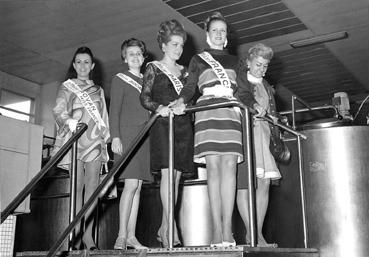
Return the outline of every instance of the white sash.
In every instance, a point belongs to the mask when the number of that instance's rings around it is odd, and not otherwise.
[[[199,54],[198,54],[205,62],[209,64],[215,73],[220,82],[222,86],[229,88],[231,87],[231,82],[225,70],[221,64],[212,57],[212,55],[205,51]]]
[[[106,127],[106,125],[102,119],[100,114],[88,93],[83,91],[82,90],[78,85],[77,83],[70,79],[66,80],[68,81],[63,82],[63,84],[66,88],[72,92],[80,99],[81,103],[91,117],[97,125],[101,131],[101,127]]]
[[[221,64],[213,58],[211,54],[205,51],[199,54],[198,54],[205,62],[209,64],[215,73],[220,82],[223,87],[227,89],[231,89],[231,82],[225,70]],[[236,100],[233,95],[230,95],[226,94],[228,93],[230,94],[231,92],[227,90],[223,90],[226,96],[230,97],[230,100]],[[234,106],[233,109],[241,115],[241,111],[239,107]],[[221,89],[215,87],[214,89],[219,92]],[[233,90],[232,89],[232,94],[233,94]]]
[[[118,73],[117,76],[124,81],[135,88],[141,93],[142,89],[142,85],[141,85],[136,81],[130,77],[122,73]]]
[[[166,66],[165,66],[161,63],[157,61],[153,61],[152,63],[156,65],[170,80],[172,83],[178,95],[179,95],[183,87],[183,85],[181,81],[173,74],[168,70]]]

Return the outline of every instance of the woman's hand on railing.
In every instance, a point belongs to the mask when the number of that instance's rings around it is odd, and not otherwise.
[[[183,98],[180,98],[172,102],[167,106],[171,108],[171,109],[175,115],[183,115],[184,113],[184,109],[185,111],[186,105],[185,106],[184,102]]]
[[[114,137],[112,141],[111,148],[113,152],[113,153],[117,154],[122,155],[123,151],[123,149],[121,141],[118,137]]]
[[[259,105],[258,104],[254,104],[253,108],[257,111],[257,114],[255,114],[255,117],[261,117],[265,116],[266,112],[266,110]]]
[[[268,117],[272,120],[274,125],[276,125],[277,124],[279,120],[278,117],[272,115],[268,115]]]
[[[156,110],[156,114],[157,112],[160,116],[164,117],[168,117],[170,112],[172,112],[172,110],[167,106],[160,105]]]
[[[70,118],[66,121],[66,126],[67,124],[71,132],[75,132],[77,127],[78,121],[78,120]]]

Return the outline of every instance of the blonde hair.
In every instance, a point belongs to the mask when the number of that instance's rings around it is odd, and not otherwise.
[[[259,56],[260,56],[270,61],[273,57],[274,54],[272,48],[262,43],[257,43],[248,50],[248,55],[247,59],[250,60],[251,60]]]

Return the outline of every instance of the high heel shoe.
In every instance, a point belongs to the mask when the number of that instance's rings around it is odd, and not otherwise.
[[[114,249],[117,250],[126,250],[127,248],[127,241],[125,237],[119,236],[118,236],[114,245]]]
[[[165,248],[169,248],[169,237],[167,232],[163,233],[160,227],[157,233],[157,241],[159,241],[160,242],[162,247]],[[181,247],[182,245],[181,241],[178,239],[174,239],[173,246],[174,247]]]
[[[211,242],[210,247],[223,247],[223,242],[219,242],[221,243],[212,243]]]
[[[169,248],[169,243],[168,239],[167,235],[166,237],[167,233],[163,233],[162,229],[160,227],[157,233],[157,242],[158,240],[161,244],[162,248]]]
[[[236,241],[234,240],[233,242],[223,241],[222,243],[223,247],[232,247],[236,246]]]
[[[97,247],[92,239],[87,240],[84,236],[82,239],[82,241],[85,249],[91,250],[89,251],[99,250],[98,247]]]
[[[144,249],[148,249],[148,247],[144,246],[138,241],[136,237],[131,237],[126,240],[126,245],[127,249],[129,248],[139,250]]]

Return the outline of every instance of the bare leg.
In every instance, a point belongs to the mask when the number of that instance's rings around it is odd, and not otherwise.
[[[245,226],[246,232],[246,244],[250,244],[251,240],[250,239],[250,233],[247,233],[248,230],[249,232],[249,217],[248,198],[248,190],[246,189],[238,189],[237,192],[237,204],[238,210],[243,221]]]
[[[159,229],[158,234],[161,238],[162,242],[165,247],[168,245],[168,239],[167,235],[168,227],[168,218],[167,214],[169,210],[168,200],[169,192],[169,188],[168,183],[169,185],[168,169],[163,169],[162,171],[160,187],[160,193],[163,210],[162,215],[162,223]],[[178,192],[179,183],[181,175],[181,172],[175,170],[174,173],[174,178],[175,186],[174,190],[175,198],[175,203],[177,202]],[[178,232],[177,230],[175,220],[174,223],[174,242],[179,242],[178,236]]]
[[[258,243],[261,245],[266,245],[267,243],[262,233],[262,230],[265,217],[268,205],[269,199],[269,193],[270,179],[258,179],[258,188],[256,192],[256,196],[257,202],[256,206],[257,216],[258,236]]]
[[[131,210],[128,223],[127,232],[127,238],[135,237],[136,226],[137,220],[138,211],[139,207],[140,195],[142,184],[142,180],[136,180],[138,181],[135,192],[134,193],[131,209]]]
[[[222,230],[222,224],[221,209],[222,205],[221,203],[222,199],[221,198],[220,188],[221,180],[220,182],[221,177],[220,172],[220,156],[216,155],[207,155],[206,158],[207,177],[208,183],[208,192],[211,211],[213,224],[213,227],[211,243],[216,244],[222,243],[223,239]]]
[[[258,237],[258,244],[263,245],[267,244],[264,237],[263,238],[262,230],[265,217],[268,205],[269,195],[269,191],[270,179],[258,179],[258,187],[256,191],[256,213]],[[237,202],[238,208],[240,215],[244,222],[247,232],[249,229],[249,219],[248,196],[248,189],[239,189],[237,193]],[[246,243],[250,243],[250,235],[248,232],[246,235]]]
[[[222,229],[223,241],[229,242],[233,242],[235,241],[233,237],[232,228],[232,217],[234,208],[234,204],[236,189],[236,170],[237,156],[233,155],[220,155],[221,160],[220,181],[221,206],[222,224]]]
[[[99,181],[99,173],[101,165],[101,161],[95,161],[93,162],[89,162],[85,164],[84,182],[85,186],[85,202],[87,201],[96,189],[98,185]],[[92,232],[94,217],[93,213],[97,203],[97,199],[92,206],[88,209],[85,215],[85,231],[83,237],[83,241],[87,248],[96,247],[92,237]]]
[[[127,229],[131,213],[131,211],[135,194],[138,187],[139,181],[136,179],[125,179],[125,182],[122,194],[121,195],[119,206],[119,211],[120,215],[119,220],[119,232],[118,237],[121,237],[127,239],[128,233]]]
[[[76,189],[75,210],[75,214],[76,214],[81,210],[83,203],[83,199],[84,179],[84,163],[80,161],[77,161],[77,165],[76,184]],[[75,227],[75,235],[74,246],[78,249],[80,248],[82,235],[81,232],[81,223],[77,223],[79,224]]]

